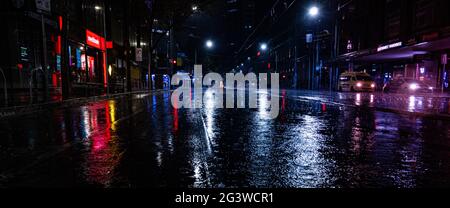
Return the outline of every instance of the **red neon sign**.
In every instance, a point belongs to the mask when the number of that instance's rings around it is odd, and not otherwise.
[[[63,25],[63,20],[62,16],[60,16],[58,17],[59,27],[60,31],[62,31]]]
[[[55,50],[56,54],[61,54],[62,48],[62,44],[61,37],[60,34],[57,38],[56,48]]]
[[[106,48],[109,49],[113,49],[113,42],[111,41],[106,41]]]
[[[101,50],[105,50],[105,39],[102,37],[88,30],[86,30],[86,44],[90,46]]]

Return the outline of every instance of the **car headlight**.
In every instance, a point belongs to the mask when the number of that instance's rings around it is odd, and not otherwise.
[[[371,84],[371,88],[375,88],[377,86],[375,84]]]
[[[418,84],[414,83],[409,85],[409,89],[414,91],[420,88]]]
[[[356,86],[360,88],[361,86],[362,88],[362,83],[357,83],[357,85]]]

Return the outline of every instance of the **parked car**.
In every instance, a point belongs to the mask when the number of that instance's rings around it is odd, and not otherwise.
[[[434,89],[431,85],[428,84],[423,81],[418,80],[409,78],[396,78],[386,83],[383,88],[383,92],[400,93],[414,94],[415,93],[433,93]]]
[[[347,91],[354,92],[359,91],[357,92],[366,91],[371,92],[375,91],[376,87],[376,84],[374,80],[369,74],[360,72],[348,72],[341,74],[339,82],[339,91]]]

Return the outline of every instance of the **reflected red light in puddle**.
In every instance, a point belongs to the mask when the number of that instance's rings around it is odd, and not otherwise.
[[[111,122],[110,111],[108,103],[105,103],[105,123],[102,129],[104,129],[104,133],[93,137],[93,149],[96,150],[100,150],[106,147],[111,138],[110,127],[111,129]]]
[[[90,111],[91,115],[90,123],[93,131],[91,138],[91,148],[86,160],[86,172],[88,181],[102,184],[107,185],[112,176],[110,176],[115,167],[118,163],[118,159],[113,159],[119,157],[114,157],[116,148],[110,147],[111,135],[111,111],[110,106],[107,101],[104,104],[104,113],[102,110],[102,105],[98,106],[93,106],[93,109]],[[103,118],[103,112],[104,114],[104,121]]]

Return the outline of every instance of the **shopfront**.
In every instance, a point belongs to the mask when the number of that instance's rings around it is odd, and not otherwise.
[[[69,41],[69,61],[71,80],[75,96],[80,95],[90,95],[104,93],[107,86],[107,75],[106,52],[107,49],[105,39],[101,36],[89,30],[85,30],[85,41],[83,42],[74,41],[74,40]]]
[[[408,42],[394,42],[381,45],[378,47],[367,51],[348,54],[341,57],[341,60],[346,60],[345,65],[349,66],[347,71],[363,71],[369,73],[376,79],[379,86],[383,86],[388,81],[400,77],[424,81],[437,89],[441,89],[443,87],[445,92],[449,90],[448,83],[448,69],[447,57],[450,47],[450,38],[428,41],[420,41],[412,40]]]

